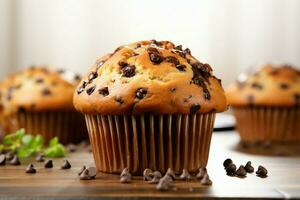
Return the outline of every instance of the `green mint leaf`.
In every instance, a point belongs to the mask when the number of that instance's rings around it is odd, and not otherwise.
[[[62,144],[58,144],[54,146],[50,146],[44,150],[44,155],[48,157],[63,157],[67,154],[66,153],[64,146]]]
[[[18,148],[17,155],[21,158],[25,158],[30,156],[34,154],[35,153],[34,150],[29,148],[24,147],[19,149]]]
[[[32,142],[33,144],[34,137],[31,135],[24,135],[21,140],[22,140],[22,144],[26,146],[30,146],[31,144]]]
[[[53,147],[58,144],[59,144],[58,139],[59,138],[55,137],[51,139],[49,143],[49,147]]]

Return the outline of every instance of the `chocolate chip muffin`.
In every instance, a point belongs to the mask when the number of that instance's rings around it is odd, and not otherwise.
[[[77,75],[61,70],[55,71],[46,66],[40,66],[38,67],[32,67],[16,73],[8,77],[2,81],[2,87],[0,90],[2,102],[2,109],[1,116],[5,119],[4,124],[9,129],[5,132],[11,132],[21,128],[25,128],[27,133],[32,134],[40,134],[44,136],[46,141],[49,141],[52,137],[57,136],[62,143],[73,142],[80,142],[83,138],[87,136],[86,126],[84,121],[84,117],[74,109],[72,99],[75,88],[81,78]]]
[[[275,65],[269,64],[263,66],[253,74],[240,76],[236,83],[232,84],[226,91],[229,104],[231,104],[237,123],[237,129],[240,134],[242,142],[248,144],[283,143],[290,143],[292,142],[299,143],[300,139],[300,74],[300,70],[287,65]]]
[[[120,173],[124,167],[128,167],[132,173],[141,175],[145,167],[164,172],[170,167],[179,174],[183,169],[193,172],[206,166],[214,120],[216,112],[221,112],[228,108],[224,92],[221,85],[221,81],[212,75],[212,69],[209,64],[201,63],[192,56],[190,49],[183,49],[181,45],[175,46],[172,42],[151,40],[133,43],[119,47],[112,53],[98,59],[94,65],[78,86],[74,96],[74,105],[77,110],[85,114],[88,130],[96,165],[99,171],[114,173]]]

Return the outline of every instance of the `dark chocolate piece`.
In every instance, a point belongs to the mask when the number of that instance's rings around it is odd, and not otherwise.
[[[202,179],[203,178],[206,173],[207,175],[207,169],[205,168],[200,168],[198,174],[196,176],[197,179]]]
[[[191,179],[191,175],[189,173],[186,169],[183,169],[183,171],[181,175],[180,174],[179,179],[183,180],[187,180]]]
[[[98,73],[96,72],[91,72],[88,77],[89,82],[91,82],[96,78],[98,77]]]
[[[166,173],[166,175],[170,176],[173,180],[176,178],[175,172],[170,168],[169,167]]]
[[[240,166],[235,173],[238,177],[244,177],[248,174],[247,173],[243,165],[240,165]]]
[[[246,172],[251,173],[255,172],[254,171],[254,167],[251,165],[251,161],[248,161],[245,166],[245,168]]]
[[[193,104],[190,109],[190,114],[194,114],[198,112],[197,111],[201,108],[200,104]]]
[[[176,65],[176,68],[180,71],[185,71],[186,67],[185,65],[179,64],[180,65]]]
[[[50,159],[46,161],[44,165],[45,168],[53,168],[53,161]]]
[[[79,177],[81,175],[86,168],[86,166],[84,164],[83,166],[78,173]]]
[[[135,75],[135,71],[136,67],[133,65],[129,65],[125,67],[124,66],[121,70],[123,75],[124,76],[129,78]]]
[[[1,154],[0,157],[0,164],[1,166],[5,165],[6,161],[6,157],[5,154]]]
[[[51,91],[47,88],[44,88],[42,91],[42,95],[44,96],[48,96],[51,95]]]
[[[201,180],[200,183],[202,185],[212,185],[212,182],[208,174],[205,174]]]
[[[229,165],[233,163],[233,161],[229,158],[227,158],[223,163],[224,168],[226,169]]]
[[[21,163],[18,156],[17,155],[13,155],[15,156],[11,159],[10,164],[13,165],[21,165]]]
[[[43,162],[46,160],[44,158],[46,157],[42,154],[38,154],[35,160],[38,162]]]
[[[71,165],[67,159],[64,159],[63,162],[62,166],[61,164],[61,169],[70,169],[71,167]]]
[[[236,165],[232,163],[231,164],[230,163],[226,169],[226,171],[227,175],[232,176],[235,174],[236,170]]]
[[[98,91],[100,95],[107,96],[109,95],[109,92],[108,87],[104,87],[98,90]]]
[[[96,87],[96,85],[95,85],[93,86],[92,86],[86,90],[86,93],[89,95],[91,95],[94,91]]]
[[[30,163],[27,167],[26,169],[26,173],[36,173],[36,169],[35,169],[33,164]]]
[[[165,56],[165,61],[173,64],[176,66],[180,64],[179,60],[175,57],[173,56],[167,56],[166,58]]]
[[[152,180],[153,176],[153,173],[151,169],[147,168],[143,171],[143,177],[145,181],[149,181]]]
[[[268,172],[266,168],[260,165],[258,168],[257,172],[256,170],[256,175],[263,178],[266,177],[267,177]]]
[[[147,94],[147,89],[145,88],[139,88],[136,92],[136,98],[141,99],[143,99]]]

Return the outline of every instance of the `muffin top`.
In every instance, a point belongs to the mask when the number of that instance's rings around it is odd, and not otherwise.
[[[12,113],[16,112],[20,110],[31,111],[45,111],[59,109],[67,110],[74,109],[72,102],[72,97],[76,86],[81,78],[77,75],[73,75],[72,79],[71,73],[63,70],[53,70],[46,66],[40,66],[38,67],[31,67],[22,71],[16,73],[9,76],[5,79],[1,81],[0,86],[0,102],[3,108],[4,112],[8,115]]]
[[[300,70],[290,66],[291,65],[280,65],[268,64],[263,66],[257,71],[249,75],[241,74],[235,84],[230,85],[226,92],[227,97],[229,105],[238,106],[245,106],[249,105],[264,106],[289,106],[287,107],[298,105],[300,104]]]
[[[74,94],[74,105],[76,109],[84,113],[91,114],[141,114],[145,113],[162,114],[173,114],[177,113],[181,114],[196,113],[221,112],[227,108],[227,104],[224,91],[221,85],[221,81],[212,75],[212,69],[209,64],[204,64],[195,59],[191,54],[190,49],[183,50],[181,45],[177,46],[168,41],[152,41],[142,41],[118,47],[113,53],[98,59],[91,69],[78,86]]]

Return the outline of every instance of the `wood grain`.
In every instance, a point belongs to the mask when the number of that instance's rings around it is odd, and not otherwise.
[[[79,180],[77,174],[82,165],[94,165],[93,162],[92,154],[84,151],[69,154],[69,159],[72,165],[71,170],[60,170],[62,159],[54,159],[54,169],[43,169],[43,163],[37,163],[33,160],[22,160],[22,166],[0,166],[0,199],[113,199],[117,198],[128,199],[137,199],[141,198],[150,199],[154,197],[160,199],[167,198],[178,199],[213,198],[211,199],[224,198],[234,199],[245,198],[271,199],[286,198],[300,198],[300,157],[295,156],[291,157],[282,157],[255,155],[237,151],[236,146],[238,142],[238,138],[237,134],[233,132],[225,133],[220,132],[213,135],[212,143],[208,167],[209,174],[213,182],[213,186],[201,186],[197,180],[187,181],[177,181],[174,188],[170,191],[166,192],[160,192],[155,190],[155,186],[142,181],[142,177],[134,177],[133,181],[129,184],[119,184],[119,175],[113,175],[98,173],[96,180],[84,181]],[[256,177],[255,174],[248,174],[246,178],[239,178],[226,176],[221,162],[228,157],[232,158],[236,165],[244,164],[250,159],[256,169],[260,165],[265,166],[269,171],[269,176],[265,178]],[[25,174],[25,168],[29,162],[33,162],[37,169],[37,174]]]

